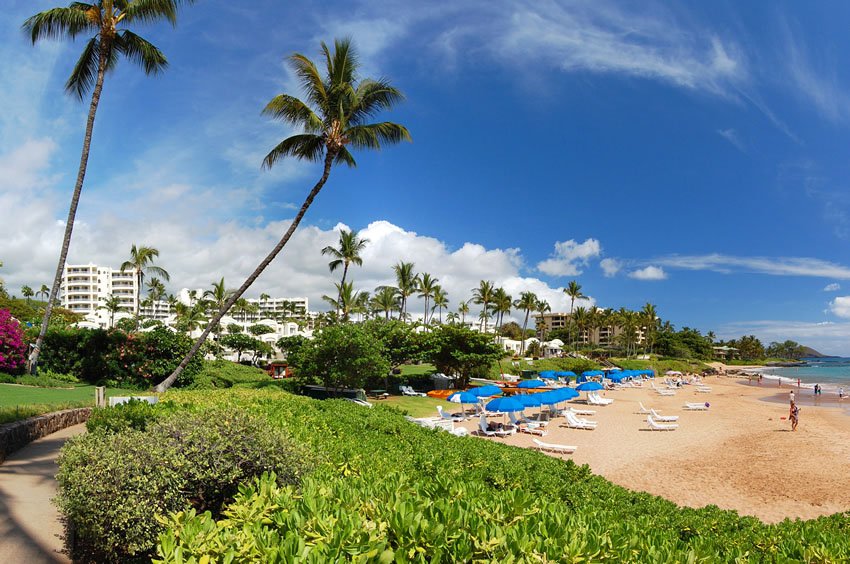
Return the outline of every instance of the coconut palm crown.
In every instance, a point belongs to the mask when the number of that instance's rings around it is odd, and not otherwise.
[[[65,86],[66,91],[82,100],[87,93],[91,91],[91,98],[77,177],[70,204],[57,267],[42,321],[41,329],[28,361],[30,372],[36,373],[39,355],[58,293],[72,235],[76,213],[86,172],[95,118],[107,72],[113,70],[122,55],[138,65],[149,75],[158,73],[167,67],[166,56],[152,44],[127,28],[135,24],[146,24],[165,19],[175,26],[178,7],[182,4],[192,4],[195,0],[98,0],[94,2],[72,2],[66,7],[52,8],[34,15],[24,22],[23,27],[33,44],[43,39],[76,38],[83,35],[89,38]]]
[[[280,240],[216,315],[172,374],[155,387],[155,391],[164,391],[170,387],[192,359],[208,336],[211,326],[216,324],[227,310],[252,284],[287,244],[312,203],[327,181],[333,165],[339,163],[357,166],[349,149],[379,149],[383,146],[412,140],[405,126],[390,122],[369,123],[380,111],[389,110],[403,99],[403,94],[386,80],[360,79],[358,73],[359,61],[350,39],[337,39],[332,53],[325,43],[320,44],[325,66],[324,73],[306,55],[295,53],[287,59],[306,95],[306,102],[287,94],[278,95],[269,102],[262,113],[304,130],[286,138],[270,151],[263,161],[263,167],[270,168],[285,157],[324,163],[322,175],[308,194],[299,211]]]

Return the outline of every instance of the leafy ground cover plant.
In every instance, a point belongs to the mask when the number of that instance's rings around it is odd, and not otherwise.
[[[222,513],[223,519],[197,512],[170,513],[168,530],[161,536],[158,551],[160,562],[241,561],[285,562],[366,561],[456,562],[461,561],[525,562],[554,561],[682,562],[839,562],[850,558],[850,515],[840,514],[805,522],[788,520],[771,526],[713,506],[690,510],[649,494],[629,491],[592,474],[586,466],[487,441],[459,437],[410,425],[396,410],[379,405],[370,410],[342,401],[317,401],[276,392],[235,390],[211,392],[181,392],[168,395],[177,405],[226,405],[264,415],[270,427],[281,429],[315,453],[320,461],[317,471],[303,481],[300,489],[273,486],[268,477],[245,485]]]

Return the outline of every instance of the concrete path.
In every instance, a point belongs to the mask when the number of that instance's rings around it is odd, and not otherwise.
[[[51,501],[57,490],[55,476],[58,470],[56,460],[59,450],[66,440],[85,431],[85,424],[70,427],[37,440],[11,455],[0,467],[0,562],[29,564],[52,563],[67,563],[71,560],[62,553],[64,528],[59,519],[58,511]]]

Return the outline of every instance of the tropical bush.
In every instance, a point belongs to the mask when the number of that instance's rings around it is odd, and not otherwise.
[[[383,344],[377,340],[360,325],[350,324],[338,324],[325,327],[313,339],[303,343],[290,353],[288,357],[297,368],[296,374],[300,377],[309,377],[318,378],[328,388],[362,388],[369,378],[382,378],[388,374],[390,367]]]
[[[24,385],[49,388],[68,388],[79,381],[74,375],[58,373],[48,370],[40,371],[37,376],[26,374],[22,375],[17,378],[16,383]]]
[[[435,329],[424,337],[422,345],[422,358],[434,364],[439,371],[448,375],[458,375],[457,388],[466,388],[471,377],[486,377],[492,365],[504,355],[502,349],[494,343],[491,336],[483,333],[473,331],[464,327],[449,325],[445,325]]]
[[[201,369],[188,387],[192,389],[204,389],[227,388],[240,385],[247,386],[259,383],[270,382],[271,379],[266,372],[258,368],[244,365],[225,360],[204,361]]]
[[[282,429],[321,458],[317,470],[298,487],[273,485],[271,475],[245,484],[232,502],[225,505],[218,523],[216,513],[172,512],[158,546],[159,562],[242,561],[281,562],[369,561],[494,562],[583,561],[642,562],[829,562],[850,559],[850,514],[841,514],[810,521],[786,521],[772,526],[713,506],[697,509],[682,508],[652,495],[626,490],[592,474],[587,467],[527,450],[472,438],[461,438],[411,425],[394,409],[379,405],[370,410],[342,401],[318,401],[267,391],[230,390],[213,392],[175,392],[168,395],[176,404],[228,406],[264,415],[270,428]]]
[[[84,329],[73,328],[51,329],[46,333],[44,349],[40,358],[40,369],[60,373],[68,373],[82,382],[134,389],[149,388],[169,375],[192,345],[191,338],[160,326],[148,332],[128,334],[120,330]],[[202,366],[202,359],[195,357],[177,383],[181,386],[189,385]]]
[[[140,431],[144,431],[147,427],[159,414],[163,413],[162,407],[158,408],[154,405],[144,401],[132,399],[129,402],[112,407],[94,409],[86,423],[86,428],[89,433],[95,433],[101,431],[107,433],[117,433],[132,429]]]
[[[57,503],[75,531],[77,558],[100,562],[121,561],[143,557],[151,551],[158,535],[165,528],[155,516],[192,508],[218,516],[223,505],[235,495],[239,484],[274,470],[276,482],[281,485],[297,483],[308,467],[307,458],[279,428],[270,428],[265,419],[226,408],[181,411],[161,416],[141,412],[139,406],[131,406],[117,418],[101,417],[90,432],[68,442],[60,453]],[[123,418],[129,425],[115,424]]]
[[[23,370],[24,365],[26,361],[26,353],[27,347],[23,338],[23,332],[19,322],[10,314],[9,310],[4,309],[0,309],[0,370],[11,373],[17,373]]]

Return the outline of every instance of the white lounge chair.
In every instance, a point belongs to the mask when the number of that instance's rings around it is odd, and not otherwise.
[[[674,430],[678,428],[678,424],[665,424],[655,421],[651,415],[647,415],[647,422],[651,430],[660,431],[670,431]]]
[[[577,409],[573,407],[570,407],[569,410],[572,413],[578,416],[591,416],[595,414],[596,412],[595,410],[583,409]]]
[[[589,392],[587,397],[589,405],[604,406],[613,403],[613,399],[604,399],[595,394],[596,393]]]
[[[695,391],[698,393],[711,393],[712,391],[711,387],[705,386],[696,386]]]
[[[515,434],[516,428],[514,427],[509,429],[493,430],[492,431],[488,429],[488,423],[485,415],[482,414],[479,418],[479,432],[484,435],[489,437],[492,436],[496,436],[503,437]]]
[[[674,422],[678,420],[680,416],[664,416],[660,414],[653,409],[650,409],[650,414],[654,420],[659,422],[666,423]]]
[[[443,406],[439,405],[436,408],[441,418],[446,420],[453,421],[463,421],[465,418],[462,414],[452,414],[448,413],[443,410]]]
[[[650,412],[651,411],[644,406],[643,406],[642,402],[639,402],[639,409],[638,413],[643,414],[649,414]]]
[[[675,391],[671,389],[666,389],[660,388],[656,386],[653,384],[653,388],[659,395],[666,396],[671,396],[675,395]]]
[[[565,415],[568,427],[572,428],[588,430],[594,430],[598,423],[594,421],[590,421],[585,419],[580,419],[570,412],[565,412]]]
[[[563,445],[559,444],[548,443],[541,441],[537,439],[532,439],[536,446],[534,448],[538,449],[542,451],[548,451],[560,453],[565,453],[569,454],[574,452],[577,448],[576,446]]]
[[[529,423],[516,427],[520,432],[535,435],[541,436],[542,437],[547,435],[547,431],[541,426],[534,423]]]
[[[699,411],[703,411],[708,410],[708,406],[704,403],[700,403],[686,402],[684,406],[684,410]]]
[[[426,397],[427,394],[415,391],[409,386],[400,386],[399,388],[403,396],[407,396]]]

